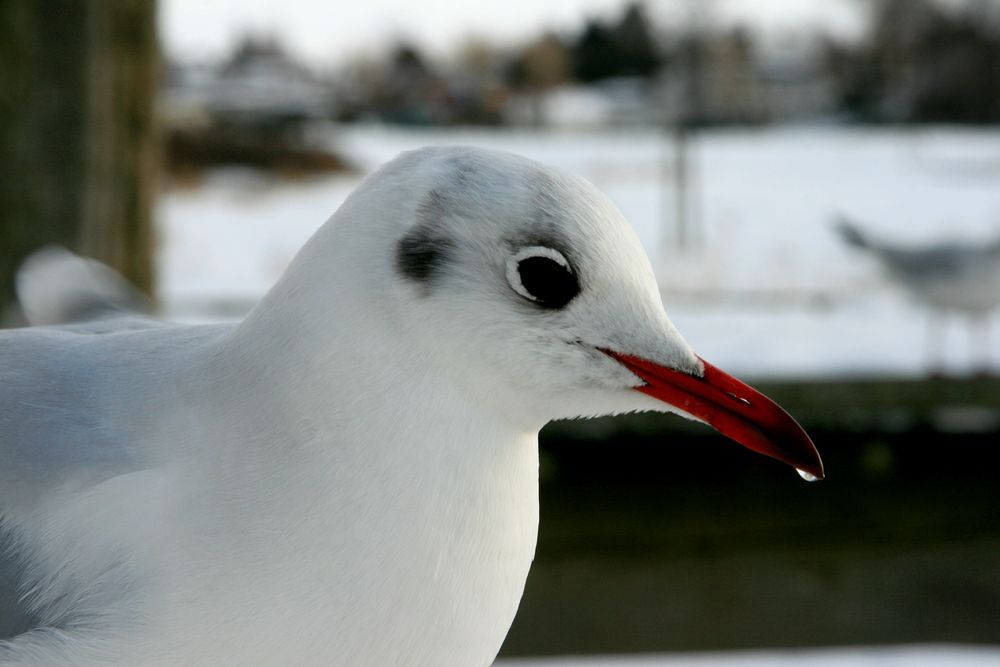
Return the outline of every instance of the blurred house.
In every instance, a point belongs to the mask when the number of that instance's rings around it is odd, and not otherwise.
[[[368,121],[410,126],[475,125],[496,125],[502,123],[502,114],[508,91],[502,75],[503,57],[487,44],[471,42],[466,44],[453,62],[439,63],[433,61],[413,44],[397,44],[385,57],[351,64],[340,71],[337,84],[341,104],[336,118],[343,122]]]
[[[512,96],[505,109],[504,118],[507,124],[518,126],[540,126],[567,129],[581,129],[607,127],[633,127],[655,125],[657,112],[651,100],[649,85],[641,79],[633,77],[622,77],[602,81],[588,86],[576,85],[564,86],[537,93],[524,93]]]
[[[305,121],[331,117],[337,110],[332,86],[311,73],[306,67],[294,61],[274,39],[249,37],[244,40],[226,62],[217,66],[171,64],[161,102],[168,126],[182,126],[196,124],[220,124],[262,127],[284,127]]]
[[[385,65],[369,99],[371,110],[378,119],[396,124],[413,125],[442,124],[448,119],[448,112],[450,92],[443,77],[438,74],[435,69],[415,46],[405,44],[397,46]]]
[[[574,33],[543,32],[512,49],[472,38],[444,58],[430,58],[416,44],[398,43],[379,55],[340,68],[335,75],[324,80],[297,62],[272,38],[245,39],[226,62],[216,66],[171,66],[165,92],[164,108],[169,127],[209,126],[285,132],[315,119],[328,118],[344,122],[367,121],[416,126],[487,125],[576,128],[617,127],[683,124],[697,126],[797,122],[835,118],[881,122],[990,122],[1000,117],[1000,13],[987,3],[964,2],[948,5],[932,0],[887,0],[870,5],[869,28],[863,39],[839,41],[824,33],[766,39],[744,28],[725,28],[706,20],[671,27],[655,25],[640,3],[632,3],[613,19],[590,18]]]
[[[289,171],[338,170],[345,167],[345,163],[325,146],[314,146],[308,132],[311,123],[335,117],[338,102],[333,86],[293,59],[274,39],[249,37],[239,44],[229,59],[218,65],[169,65],[160,105],[166,128],[168,162],[172,171],[194,171],[222,164],[234,164]]]

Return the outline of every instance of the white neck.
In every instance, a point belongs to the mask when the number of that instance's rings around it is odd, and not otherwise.
[[[223,566],[213,577],[234,576],[232,595],[239,597],[229,608],[257,610],[242,626],[248,635],[232,641],[254,641],[275,650],[274,659],[287,664],[386,665],[407,664],[473,667],[490,665],[513,619],[534,552],[538,517],[538,462],[536,433],[513,425],[491,409],[478,406],[463,389],[428,368],[417,351],[401,347],[388,322],[358,320],[362,311],[334,290],[327,297],[336,303],[334,322],[313,320],[314,310],[280,285],[231,337],[218,358],[222,374],[231,362],[253,370],[253,392],[268,391],[267,405],[243,398],[239,390],[230,402],[233,420],[245,425],[242,437],[228,440],[211,467],[217,505],[229,511],[205,530],[228,532],[218,543],[245,550],[238,559],[219,559]],[[236,562],[251,562],[264,572],[235,572]],[[240,582],[240,576],[256,577],[254,588]]]

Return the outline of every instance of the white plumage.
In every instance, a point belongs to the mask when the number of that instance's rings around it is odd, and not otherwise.
[[[242,323],[232,326],[172,326],[88,304],[76,322],[0,333],[0,498],[6,554],[0,575],[17,590],[3,625],[12,636],[0,645],[3,665],[292,665],[484,667],[492,662],[514,616],[534,551],[537,525],[537,430],[552,418],[670,407],[632,389],[642,382],[603,349],[622,350],[696,377],[703,367],[664,315],[649,263],[631,229],[607,199],[585,182],[515,156],[473,149],[441,148],[406,153],[367,179],[300,252],[284,276]],[[73,256],[51,255],[22,277],[27,313],[74,313],[71,295],[94,296],[114,282]],[[542,307],[523,296],[507,280],[511,256],[536,245],[564,257],[580,290],[565,307]],[[37,290],[38,282],[62,275],[73,279]]]

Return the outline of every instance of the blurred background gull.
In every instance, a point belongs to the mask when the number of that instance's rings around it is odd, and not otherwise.
[[[867,252],[883,266],[889,276],[919,300],[925,303],[932,312],[928,320],[928,350],[933,369],[941,363],[932,361],[941,357],[943,344],[940,333],[942,315],[953,313],[965,316],[976,331],[981,374],[990,374],[992,359],[990,325],[991,314],[1000,304],[1000,236],[972,241],[939,241],[916,247],[900,245],[873,238],[853,221],[842,216],[837,222],[837,229],[845,243]]]
[[[1000,460],[1000,392],[996,276],[940,283],[943,248],[992,263],[1000,227],[1000,5],[992,0],[584,0],[469,3],[374,0],[364,3],[148,0],[7,0],[0,10],[0,293],[7,327],[22,322],[12,295],[16,267],[43,245],[60,244],[119,268],[170,319],[210,321],[241,317],[281,273],[299,247],[370,170],[404,150],[430,144],[471,144],[513,151],[582,174],[610,196],[636,228],[654,263],[669,315],[706,358],[758,384],[804,423],[825,457],[828,481],[807,486],[781,466],[731,448],[707,429],[663,415],[553,424],[542,433],[542,515],[537,558],[501,660],[524,664],[664,665],[781,664],[995,664],[1000,661],[1000,488],[992,478]],[[893,276],[914,294],[948,291],[980,301],[974,353],[962,324],[940,319],[929,364],[925,324],[941,304],[897,288]],[[863,224],[831,226],[841,211]]]

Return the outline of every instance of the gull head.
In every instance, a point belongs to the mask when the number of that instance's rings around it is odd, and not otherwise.
[[[342,262],[352,275],[366,275],[360,297],[380,314],[380,325],[407,342],[407,351],[428,372],[456,386],[519,426],[532,430],[553,419],[649,410],[670,411],[708,423],[745,446],[787,462],[815,477],[823,477],[821,460],[805,432],[773,402],[699,358],[667,318],[649,259],[628,222],[605,195],[583,179],[512,154],[466,147],[437,147],[405,153],[366,179],[327,226]]]

